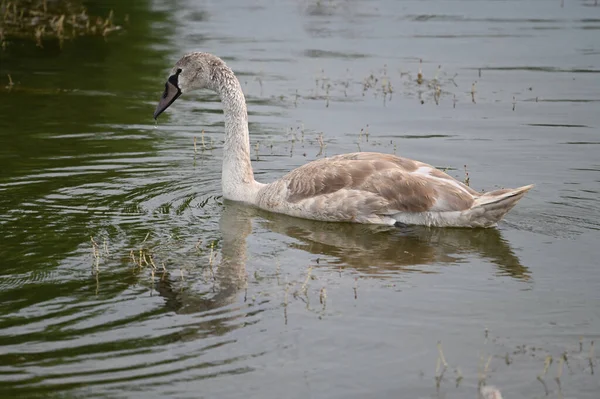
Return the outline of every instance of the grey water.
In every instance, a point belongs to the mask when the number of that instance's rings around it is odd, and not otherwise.
[[[598,344],[600,337],[600,111],[600,9],[593,0],[553,1],[375,1],[343,0],[163,1],[89,2],[90,12],[130,18],[123,30],[106,38],[79,38],[62,44],[15,41],[0,52],[0,333],[0,395],[4,397],[74,397],[477,398],[479,384],[495,385],[505,398],[597,398],[600,391]],[[536,184],[496,229],[387,228],[314,222],[270,214],[223,200],[219,195],[224,122],[218,97],[202,92],[182,97],[154,124],[152,114],[171,66],[188,51],[207,51],[222,57],[239,77],[248,102],[253,166],[257,180],[267,182],[318,157],[356,151],[393,153],[433,164],[480,190]]]

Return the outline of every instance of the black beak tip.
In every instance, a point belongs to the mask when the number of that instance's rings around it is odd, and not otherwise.
[[[154,119],[157,120],[158,116],[162,114],[182,93],[180,89],[175,85],[169,81],[166,82],[164,92],[153,114]]]
[[[164,111],[166,109],[162,103],[162,100],[158,105],[153,113],[153,119],[156,120]]]

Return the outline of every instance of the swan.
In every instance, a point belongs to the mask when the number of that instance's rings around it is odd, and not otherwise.
[[[203,52],[193,52],[184,55],[171,70],[162,95],[154,113],[155,120],[181,95],[198,89],[210,89],[219,95],[224,109],[225,131],[222,171],[222,194],[225,199],[244,203],[269,211],[301,218],[323,221],[392,225],[420,225],[446,227],[493,227],[534,185],[529,185],[513,189],[503,189],[480,193],[429,164],[385,153],[361,152],[333,156],[312,161],[290,172],[269,185],[255,181],[250,159],[250,146],[246,102],[240,84],[233,71],[218,56]]]

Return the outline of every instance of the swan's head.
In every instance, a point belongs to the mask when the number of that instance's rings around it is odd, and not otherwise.
[[[154,120],[163,112],[181,95],[187,92],[205,88],[213,90],[217,90],[217,80],[222,75],[217,72],[228,69],[220,58],[208,53],[194,52],[185,55],[178,61],[172,69],[167,80],[163,94],[154,113]]]

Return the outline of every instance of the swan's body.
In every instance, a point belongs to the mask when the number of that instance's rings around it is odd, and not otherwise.
[[[188,91],[205,88],[215,91],[220,95],[224,107],[225,125],[225,141],[223,153],[222,188],[224,198],[249,204],[270,211],[308,219],[336,222],[350,222],[393,225],[397,223],[436,226],[475,227],[490,227],[500,220],[532,186],[479,193],[448,175],[428,164],[388,154],[359,152],[320,159],[299,167],[273,183],[263,184],[255,181],[250,160],[250,147],[246,103],[239,81],[221,59],[208,53],[190,53],[181,58],[174,67],[166,85],[164,93],[154,115],[155,119],[182,94]]]

